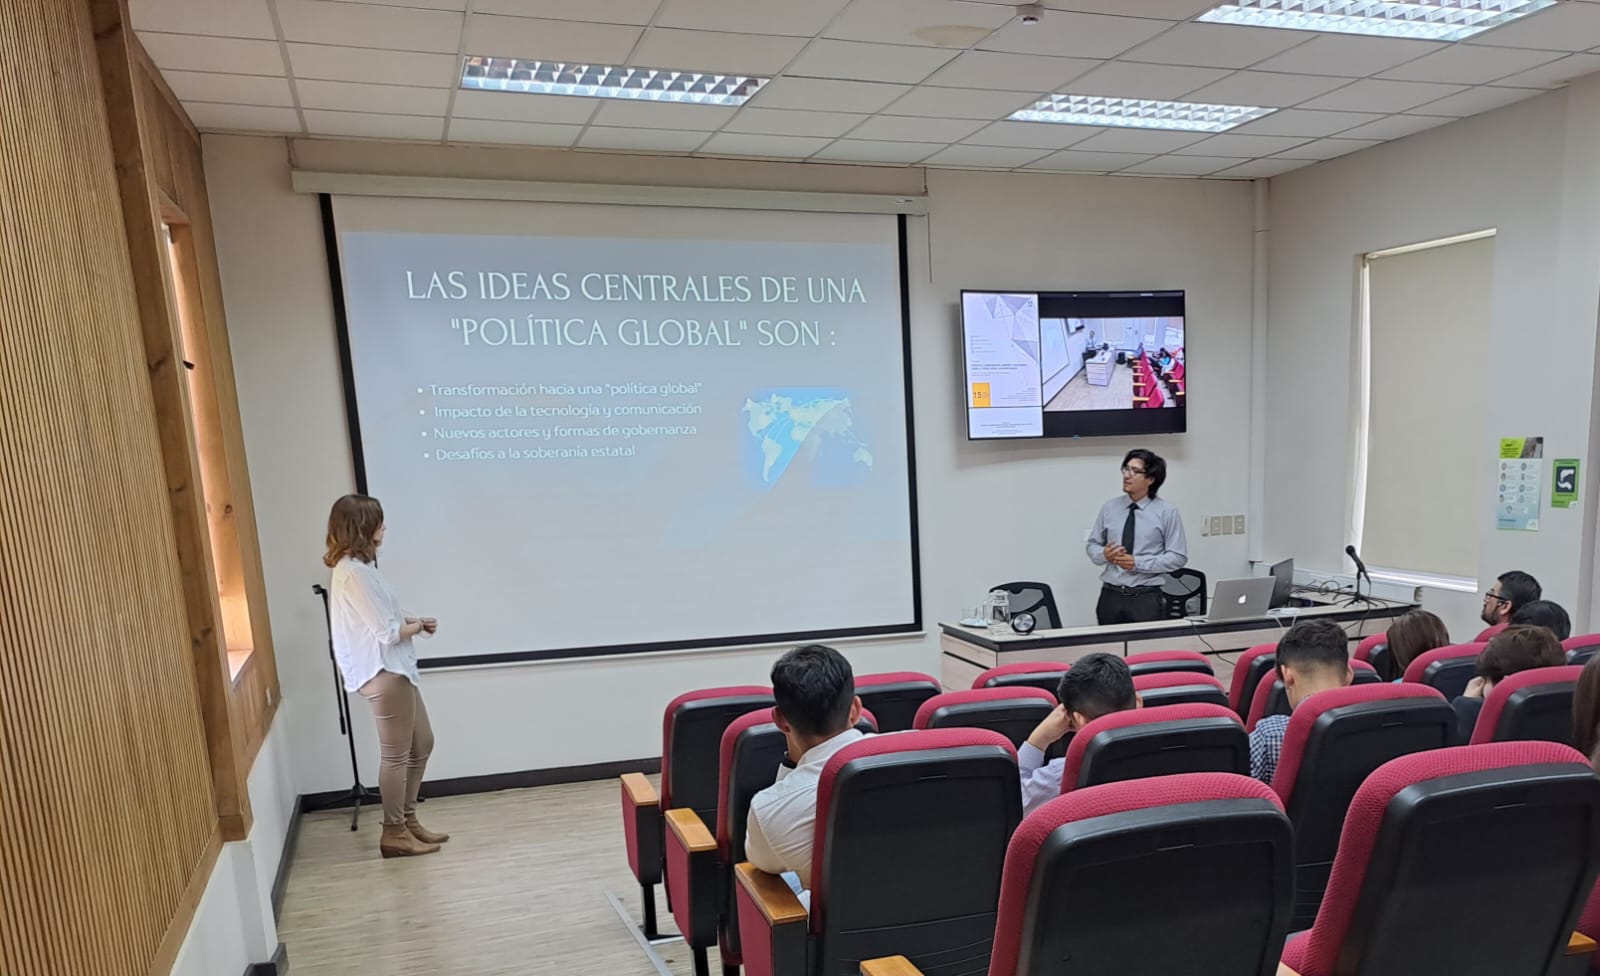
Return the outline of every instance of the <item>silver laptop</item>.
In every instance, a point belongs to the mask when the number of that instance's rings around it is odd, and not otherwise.
[[[1217,582],[1209,607],[1209,614],[1194,619],[1200,622],[1212,623],[1228,620],[1261,617],[1266,615],[1272,598],[1275,580],[1272,576],[1264,576],[1222,580]]]

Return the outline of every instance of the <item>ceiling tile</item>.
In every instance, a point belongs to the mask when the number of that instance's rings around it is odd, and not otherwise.
[[[1170,21],[1187,20],[1217,5],[1218,0],[1046,0],[1044,7],[1054,10],[1090,12],[1165,19]],[[1002,0],[1009,4],[1012,0]]]
[[[960,55],[929,78],[927,83],[946,87],[1035,91],[1041,93],[1057,90],[1100,63],[1092,60],[980,51],[969,51]]]
[[[466,9],[467,0],[330,0],[330,2],[373,3],[391,6],[445,10],[462,11]]]
[[[783,108],[828,111],[876,112],[882,109],[909,90],[907,86],[868,82],[781,77],[767,84],[753,97],[753,102],[762,108]]]
[[[946,147],[944,143],[906,142],[892,142],[865,140],[842,139],[836,141],[810,158],[817,160],[863,161],[907,164],[917,162]]]
[[[1315,160],[1329,159],[1381,144],[1379,141],[1335,138],[1325,138],[1293,148],[1278,154],[1277,158]]]
[[[1510,48],[1477,47],[1458,45],[1423,57],[1385,72],[1381,77],[1389,79],[1464,84],[1482,84],[1553,61],[1561,57],[1558,53]]]
[[[1199,141],[1207,137],[1205,133],[1193,132],[1169,132],[1122,128],[1106,129],[1106,131],[1074,146],[1074,149],[1099,152],[1140,153],[1147,155],[1167,152]]]
[[[784,68],[806,42],[802,38],[673,29],[649,28],[627,61],[638,65],[772,76]]]
[[[1349,79],[1323,76],[1251,71],[1240,71],[1220,81],[1184,95],[1186,101],[1270,107],[1287,107],[1326,93],[1350,83]]]
[[[356,112],[306,110],[305,114],[308,131],[314,135],[335,135],[368,138],[422,141],[438,141],[443,138],[444,118]]]
[[[1393,115],[1382,119],[1341,132],[1340,136],[1349,138],[1390,140],[1395,139],[1457,120],[1452,117],[1446,117],[1426,115]]]
[[[458,59],[450,54],[404,52],[298,43],[286,44],[291,66],[297,79],[309,79],[409,85],[421,87],[453,87],[459,82]]]
[[[210,101],[244,105],[294,107],[294,101],[286,78],[278,77],[178,71],[162,71],[162,77],[181,101]]]
[[[1546,93],[1544,89],[1528,89],[1482,86],[1466,90],[1456,95],[1429,102],[1416,108],[1416,114],[1464,117],[1481,113]]]
[[[925,116],[935,118],[960,118],[990,121],[1003,118],[1037,100],[1039,93],[1027,92],[974,91],[930,86],[914,88],[890,107],[895,115]]]
[[[414,9],[354,3],[331,3],[324,0],[275,0],[285,40],[385,49],[455,53],[459,47],[463,15],[456,12]]]
[[[1087,173],[1109,173],[1149,159],[1149,154],[1091,152],[1069,149],[1045,157],[1030,164],[1026,168],[1032,170],[1044,170]]]
[[[623,64],[629,60],[629,55],[641,33],[639,28],[632,26],[475,14],[468,19],[462,48],[470,55],[531,58],[605,64]],[[695,65],[658,65],[636,62],[649,67],[691,68]]]
[[[729,31],[753,34],[786,35],[808,38],[817,35],[839,11],[845,7],[847,0],[682,0],[665,0],[655,22],[658,26],[713,31]]]
[[[643,25],[648,24],[659,5],[659,0],[539,0],[535,6],[527,0],[474,0],[473,9],[475,13],[529,16],[560,20],[588,21],[597,23]]]
[[[1181,155],[1232,156],[1247,158],[1265,156],[1284,151],[1308,141],[1305,137],[1235,134],[1231,132],[1215,135],[1174,151]]]
[[[972,46],[1016,15],[1010,6],[955,0],[853,0],[825,29],[824,36],[839,39],[961,48]]]
[[[583,130],[582,125],[572,125],[467,119],[451,120],[448,130],[448,141],[458,143],[481,143],[563,147],[571,146]]]
[[[586,123],[603,100],[582,97],[485,91],[463,90],[456,93],[452,113],[453,117],[492,120],[578,124]]]
[[[276,35],[266,0],[130,0],[129,11],[131,21],[136,31],[154,31],[247,38],[275,39]]]
[[[1600,54],[1580,53],[1566,56],[1527,71],[1499,79],[1498,83],[1506,86],[1535,88],[1540,87],[1557,87],[1574,79],[1600,71]]]
[[[1230,71],[1218,69],[1132,63],[1116,61],[1101,66],[1073,81],[1070,89],[1072,93],[1155,99],[1174,99],[1226,77]]]
[[[925,165],[957,167],[1012,168],[1024,165],[1046,155],[1045,151],[1032,148],[994,147],[959,145],[944,149],[925,160]]]
[[[1139,46],[1125,55],[1126,60],[1191,66],[1240,68],[1253,65],[1310,39],[1314,36],[1300,31],[1212,24],[1190,23],[1175,27],[1153,40]]]
[[[195,126],[203,131],[303,132],[297,112],[289,108],[233,105],[195,102],[186,102],[183,107]]]
[[[731,107],[608,99],[602,100],[591,124],[628,127],[713,131],[722,127],[738,110]]]
[[[1000,121],[985,127],[967,137],[964,142],[974,145],[1045,149],[1057,150],[1079,143],[1105,130],[1097,127],[1059,124]]]
[[[1254,66],[1258,70],[1350,77],[1363,77],[1383,71],[1432,52],[1447,49],[1447,44],[1414,40],[1346,35],[1321,35],[1302,45]]]
[[[1300,136],[1330,136],[1356,126],[1380,120],[1385,116],[1375,113],[1336,112],[1298,109],[1283,109],[1265,117],[1239,126],[1230,131],[1241,134]]]
[[[805,158],[828,145],[831,140],[827,138],[774,135],[760,135],[722,132],[713,136],[697,150],[698,154],[770,157],[777,158]]]
[[[957,52],[936,48],[818,39],[811,42],[785,71],[786,76],[832,78],[914,84],[920,82],[955,56]]]
[[[1259,159],[1219,171],[1211,175],[1217,178],[1249,179],[1268,178],[1313,164],[1308,160],[1278,159]]]
[[[308,80],[298,82],[296,87],[301,107],[334,110],[345,112],[365,112],[406,116],[444,116],[449,103],[449,90],[443,89]]]
[[[1600,4],[1567,2],[1557,4],[1528,16],[1471,37],[1471,45],[1503,46],[1561,51],[1582,51],[1600,45]]]
[[[959,140],[982,128],[982,121],[967,119],[941,119],[878,115],[869,118],[850,133],[851,139],[862,140],[950,143]]]
[[[692,152],[707,140],[708,134],[703,131],[641,129],[589,126],[579,140],[579,147],[591,149],[651,152]]]
[[[1037,25],[1026,25],[1016,18],[980,43],[981,50],[1098,59],[1112,58],[1172,27],[1171,21],[1064,12],[1045,14]]]
[[[723,132],[822,137],[838,137],[853,129],[868,116],[862,114],[769,109],[751,106],[743,108],[724,128]]]
[[[1127,167],[1123,172],[1134,174],[1185,176],[1205,176],[1249,161],[1247,157],[1222,157],[1183,155],[1166,155]]]
[[[1338,111],[1360,111],[1386,113],[1400,112],[1465,90],[1464,86],[1368,79],[1354,82],[1345,88],[1306,102],[1302,107]]]
[[[175,70],[211,71],[225,73],[283,75],[285,68],[279,44],[275,41],[234,39],[163,33],[139,33],[139,39],[154,62],[162,71]]]

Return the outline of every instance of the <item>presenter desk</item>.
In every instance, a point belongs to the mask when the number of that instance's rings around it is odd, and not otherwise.
[[[1156,650],[1190,650],[1205,653],[1235,653],[1256,645],[1273,642],[1298,620],[1329,619],[1344,627],[1351,642],[1386,629],[1392,619],[1418,607],[1417,603],[1380,600],[1349,606],[1325,600],[1345,597],[1299,596],[1301,601],[1312,605],[1293,608],[1290,613],[1203,623],[1192,619],[1167,619],[1139,623],[1038,630],[1025,636],[1011,633],[992,637],[987,629],[941,622],[941,682],[947,690],[966,690],[981,671],[1004,664],[1033,661],[1070,662],[1096,651],[1122,656]]]

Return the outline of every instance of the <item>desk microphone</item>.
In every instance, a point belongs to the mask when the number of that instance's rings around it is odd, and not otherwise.
[[[1350,557],[1354,563],[1360,576],[1365,576],[1370,584],[1371,578],[1362,560],[1358,554],[1356,548],[1352,545],[1346,545],[1345,551],[1346,555]]]

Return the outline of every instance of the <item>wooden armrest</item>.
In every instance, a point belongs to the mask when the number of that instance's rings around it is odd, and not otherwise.
[[[1569,940],[1566,955],[1573,956],[1591,954],[1595,952],[1597,947],[1595,941],[1582,933],[1574,932]]]
[[[656,791],[646,776],[641,773],[630,773],[621,775],[621,782],[629,797],[630,802],[636,806],[657,806],[659,801]]]
[[[665,816],[669,827],[690,854],[716,850],[717,843],[694,810],[687,808],[676,808],[666,812]]]
[[[893,956],[861,961],[859,969],[859,976],[922,976],[921,971],[904,956]]]
[[[1300,976],[1297,972],[1285,964],[1280,962],[1277,971],[1277,976]]]
[[[807,910],[789,886],[781,877],[761,871],[748,861],[735,866],[737,881],[748,893],[767,921],[774,926],[799,922],[804,923],[808,918]]]

